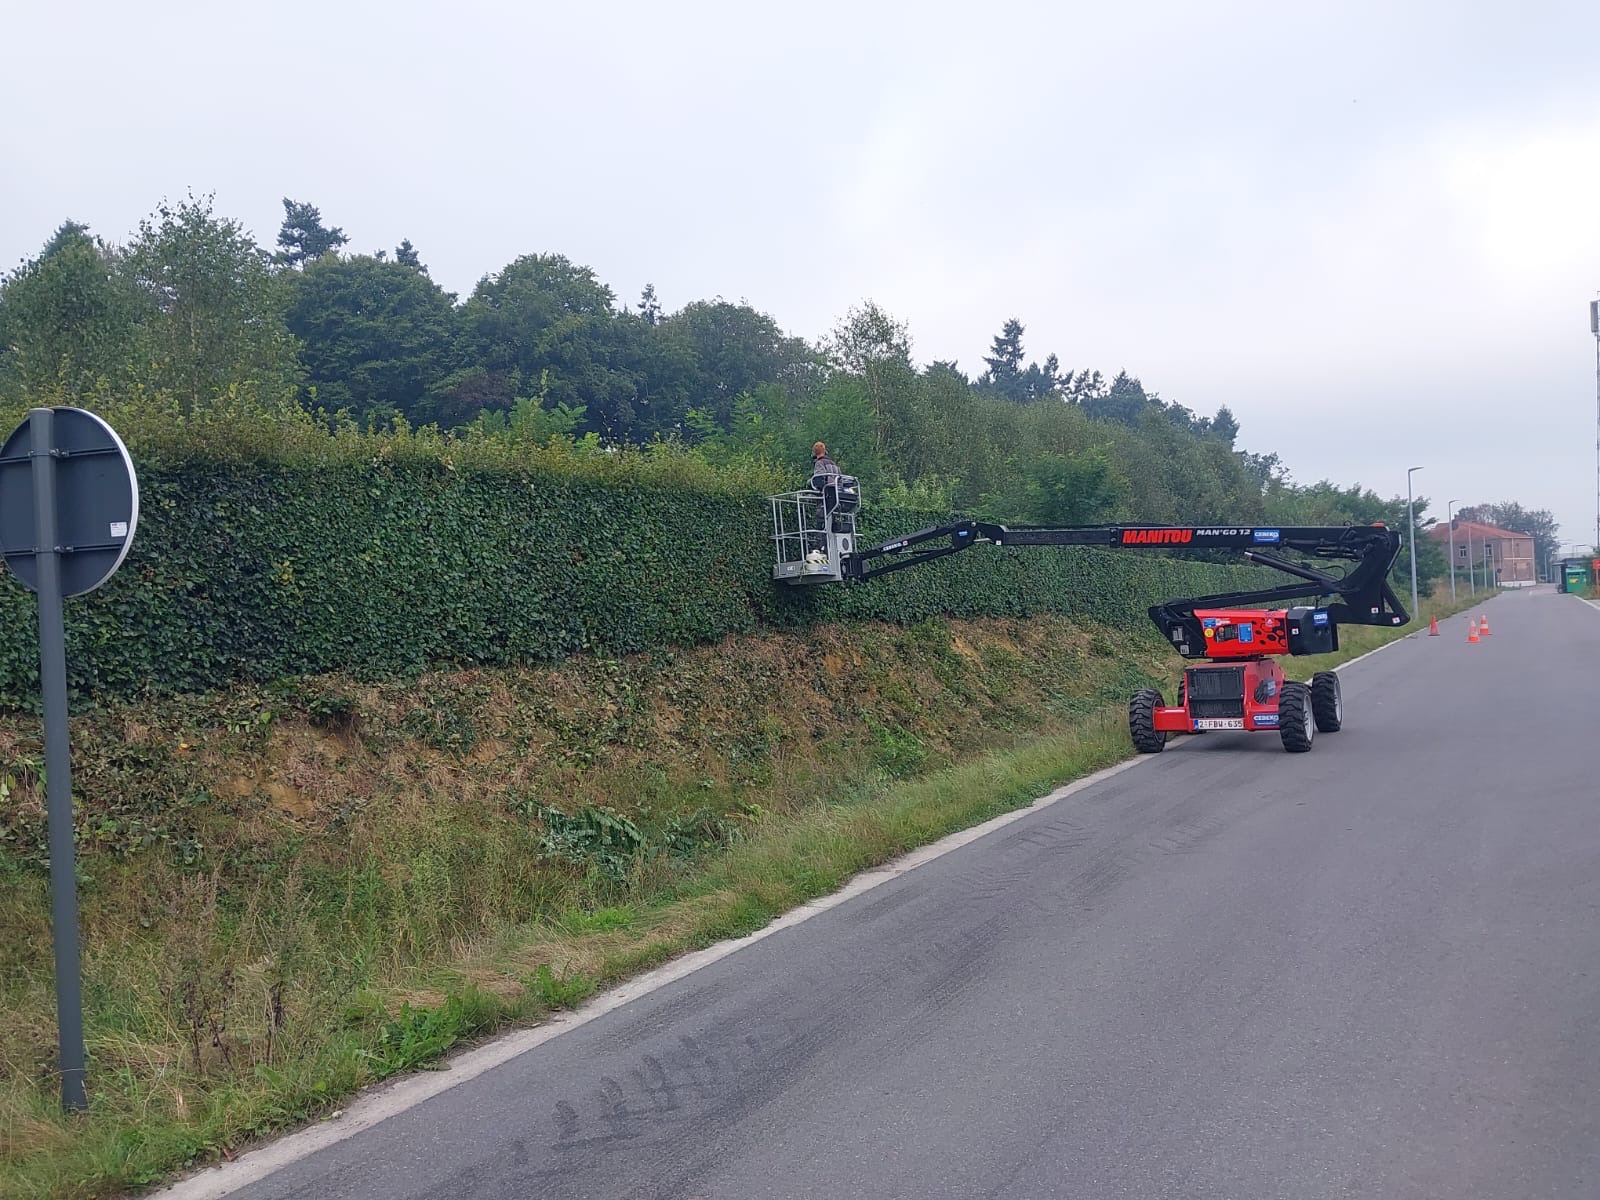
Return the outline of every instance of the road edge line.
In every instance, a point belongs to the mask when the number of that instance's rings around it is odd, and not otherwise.
[[[1333,672],[1341,672],[1373,656],[1391,648],[1406,640],[1422,635],[1422,630],[1417,631],[1391,640],[1332,668]]]

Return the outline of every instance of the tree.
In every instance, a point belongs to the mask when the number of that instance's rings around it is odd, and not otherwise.
[[[1139,379],[1128,375],[1126,371],[1121,371],[1112,382],[1108,391],[1103,395],[1085,396],[1080,403],[1087,414],[1096,419],[1112,421],[1131,426],[1136,424],[1140,415],[1151,405],[1151,399],[1146,393]]]
[[[1017,318],[1009,318],[993,340],[989,354],[982,358],[988,368],[975,384],[979,390],[1019,404],[1032,404],[1048,399],[1061,397],[1073,378],[1072,372],[1063,373],[1057,356],[1053,353],[1047,356],[1043,364],[1033,363],[1024,366],[1025,355],[1022,340],[1025,328]]]
[[[418,253],[409,239],[404,239],[400,245],[396,247],[394,254],[394,261],[398,264],[410,268],[423,274],[428,274],[428,269],[420,260]]]
[[[1113,516],[1128,493],[1128,485],[1104,447],[1075,454],[1046,453],[1014,460],[1005,488],[984,498],[982,508],[996,520],[1048,525],[1082,524],[1106,520]]]
[[[38,260],[48,259],[60,251],[89,237],[89,229],[87,225],[68,218],[57,229],[41,250]]]
[[[616,311],[614,293],[588,268],[576,265],[563,255],[521,256],[498,273],[481,279],[463,310],[469,359],[491,374],[545,380],[551,403],[585,410],[585,432],[594,431],[616,442],[636,438],[653,424],[638,378],[628,365],[635,348],[636,330]]]
[[[652,392],[666,395],[684,411],[691,406],[709,412],[721,429],[731,429],[735,402],[742,395],[756,393],[762,384],[777,384],[795,396],[808,393],[818,383],[819,355],[801,339],[786,335],[773,318],[747,305],[719,299],[691,302],[655,325],[647,342],[652,361],[644,373]]]
[[[0,398],[12,404],[51,395],[79,402],[126,382],[135,361],[137,334],[147,309],[125,275],[120,257],[111,246],[91,237],[83,225],[68,220],[56,231],[37,257],[0,281]]]
[[[1019,320],[1014,317],[1008,319],[993,340],[990,353],[982,357],[988,369],[980,378],[979,385],[1007,399],[1020,402],[1025,399],[1022,368],[1024,355],[1022,340],[1025,329]]]
[[[582,421],[585,411],[580,407],[574,409],[562,404],[548,405],[541,387],[541,395],[518,397],[508,410],[482,410],[472,428],[477,433],[506,433],[516,440],[542,445],[557,437],[571,437]]]
[[[875,492],[891,483],[894,477],[880,448],[881,434],[866,387],[859,377],[841,371],[828,380],[814,402],[807,407],[803,417],[805,433],[813,440],[825,441],[832,456],[844,471],[859,478],[868,492]]]
[[[662,310],[653,284],[647,283],[642,292],[638,307],[640,317],[646,324],[652,327],[656,326],[661,322]]]
[[[293,299],[286,316],[289,329],[301,342],[307,385],[316,389],[318,403],[332,410],[347,409],[360,416],[383,420],[397,412],[415,423],[426,416],[424,400],[455,366],[459,316],[452,297],[414,266],[357,254],[350,257],[329,256],[309,263],[293,279]]]
[[[942,375],[958,380],[963,387],[970,387],[972,381],[960,368],[957,360],[933,360],[926,369],[929,376]]]
[[[286,212],[277,239],[280,249],[274,260],[282,265],[293,268],[314,261],[346,244],[349,239],[339,227],[328,228],[323,225],[319,209],[308,203],[297,202],[285,197],[282,202]]]
[[[417,408],[414,419],[416,424],[435,424],[447,430],[472,424],[483,414],[505,413],[515,406],[524,381],[519,371],[489,371],[480,366],[464,366],[445,375],[437,381]]]
[[[1217,413],[1210,423],[1210,432],[1220,438],[1230,447],[1234,446],[1239,432],[1239,424],[1228,407],[1224,405],[1218,409]]]
[[[1236,450],[1235,456],[1244,472],[1254,485],[1257,491],[1263,493],[1275,485],[1288,487],[1291,483],[1287,470],[1282,465],[1280,457],[1277,453],[1258,454]]]
[[[1022,375],[1022,397],[1026,403],[1036,403],[1051,397],[1059,395],[1064,378],[1060,370],[1058,357],[1053,353],[1048,355],[1043,365],[1030,364]]]
[[[1076,373],[1069,372],[1063,377],[1062,390],[1064,399],[1070,404],[1084,408],[1107,395],[1107,388],[1100,371],[1081,371]]]
[[[810,463],[809,448],[818,435],[813,432],[809,441],[793,398],[779,384],[765,383],[735,398],[731,419],[726,428],[706,409],[691,408],[686,412],[685,425],[694,433],[696,448],[716,465],[723,465],[742,458],[787,465],[799,475],[802,463]]]
[[[284,322],[286,293],[270,270],[270,258],[234,220],[214,216],[211,197],[191,197],[175,206],[163,203],[151,217],[143,220],[126,256],[128,275],[152,311],[141,325],[141,382],[172,395],[185,413],[194,413],[222,397],[248,388],[264,404],[292,403],[298,376],[294,342]]]
[[[869,299],[860,307],[852,308],[824,341],[823,350],[833,367],[861,380],[876,430],[874,452],[885,463],[901,457],[913,437],[916,374],[910,363],[911,343],[907,326]]]
[[[860,306],[851,308],[823,343],[824,351],[833,367],[862,376],[875,367],[886,365],[909,365],[911,345],[908,327],[874,302],[869,300]]]

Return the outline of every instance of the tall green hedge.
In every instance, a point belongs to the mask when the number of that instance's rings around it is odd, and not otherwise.
[[[545,473],[457,468],[441,461],[369,462],[309,466],[208,464],[156,467],[141,471],[142,513],[136,545],[119,575],[98,593],[68,603],[70,675],[78,694],[205,690],[228,682],[339,670],[370,678],[395,677],[435,664],[500,664],[552,660],[580,651],[618,654],[662,645],[703,642],[754,629],[842,619],[1081,613],[1118,625],[1142,622],[1150,602],[1227,587],[1250,572],[1135,553],[982,548],[872,583],[798,592],[774,586],[766,501]],[[8,579],[0,590],[0,704],[33,706],[38,692],[33,598]],[[863,535],[887,536],[927,524],[931,514],[876,510]]]

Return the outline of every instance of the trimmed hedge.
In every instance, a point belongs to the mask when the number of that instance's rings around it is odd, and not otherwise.
[[[581,651],[615,655],[665,645],[705,642],[763,627],[845,619],[914,621],[925,617],[1081,613],[1112,624],[1142,624],[1148,604],[1170,597],[1219,590],[1261,577],[1249,569],[1106,551],[982,548],[866,585],[799,591],[773,585],[767,502],[564,475],[456,468],[443,461],[371,462],[316,466],[201,464],[141,469],[142,513],[136,545],[119,575],[98,593],[68,603],[69,673],[80,696],[206,690],[232,682],[336,671],[367,678],[397,678],[434,665],[550,661]],[[37,702],[36,608],[31,595],[9,581],[0,590],[0,705],[33,707]],[[861,531],[868,539],[921,527],[938,515],[877,509]]]

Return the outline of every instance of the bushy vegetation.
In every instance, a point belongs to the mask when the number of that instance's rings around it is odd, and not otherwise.
[[[189,691],[338,670],[369,679],[403,678],[434,664],[497,665],[552,661],[577,652],[612,654],[715,641],[731,634],[854,618],[913,623],[925,617],[1080,613],[1123,626],[1142,621],[1148,605],[1179,595],[1214,592],[1260,576],[1240,567],[1092,551],[986,550],[862,587],[801,593],[773,586],[766,491],[779,478],[748,459],[713,468],[700,454],[669,443],[611,453],[569,438],[529,444],[512,435],[325,432],[305,418],[207,420],[126,410],[118,421],[144,449],[142,526],[127,564],[106,587],[68,607],[71,681],[82,695]],[[31,595],[11,586],[0,590],[0,704],[28,705],[38,693]],[[863,528],[887,536],[949,515],[877,506]]]
[[[301,423],[288,436],[303,454],[384,457],[408,452],[419,439],[458,454],[496,440],[522,447],[562,442],[573,455],[636,446],[672,446],[678,469],[689,463],[721,493],[793,485],[806,476],[811,442],[823,439],[846,470],[862,478],[872,502],[928,511],[959,511],[1017,523],[1082,523],[1114,520],[1287,523],[1313,511],[1323,520],[1404,520],[1404,504],[1359,487],[1294,486],[1276,455],[1241,449],[1238,423],[1226,407],[1206,416],[1160,396],[1132,373],[1063,367],[1055,354],[1030,362],[1021,321],[1007,318],[975,373],[952,361],[916,365],[909,330],[870,301],[847,314],[830,334],[812,345],[749,304],[697,299],[669,312],[650,286],[635,304],[623,303],[591,270],[553,253],[527,254],[484,276],[464,300],[439,288],[409,241],[390,253],[356,254],[312,205],[290,201],[272,253],[201,197],[162,206],[120,247],[69,221],[0,287],[0,417],[47,400],[108,410],[131,402],[211,425],[244,411]],[[208,429],[183,447],[185,455],[207,455]],[[1424,582],[1445,565],[1424,545]],[[317,431],[343,449],[309,446]]]

